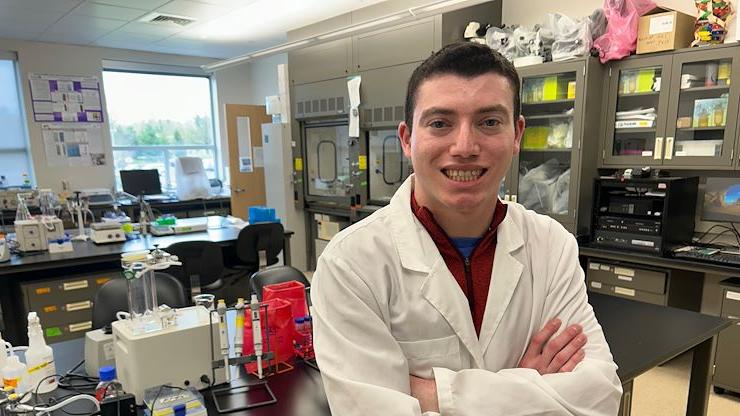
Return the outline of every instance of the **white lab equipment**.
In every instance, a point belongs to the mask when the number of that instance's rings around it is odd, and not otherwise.
[[[29,219],[15,221],[14,225],[16,233],[16,238],[19,250],[24,252],[48,250],[48,241],[62,239],[64,236],[63,222],[58,218],[54,216],[42,216],[40,217],[33,217]]]
[[[4,238],[0,238],[0,263],[6,262],[10,260],[10,254],[9,245],[6,239]],[[2,368],[1,365],[0,368]]]
[[[216,310],[219,318],[219,332],[221,352],[224,362],[224,368],[229,368],[229,355],[228,332],[226,320],[226,312],[227,308],[224,299],[219,299]]]
[[[74,212],[76,216],[76,220],[78,228],[78,234],[71,239],[74,241],[87,241],[88,237],[85,232],[84,225],[84,213],[89,212],[92,218],[93,215],[92,212],[86,207],[84,202],[81,198],[81,191],[75,191],[76,196],[75,200],[68,200],[68,208],[71,213]]]
[[[101,329],[89,331],[85,334],[84,354],[85,362],[85,370],[87,374],[95,374],[102,366],[115,366],[113,342],[113,336],[111,330]]]
[[[21,362],[18,356],[14,354],[8,357],[7,361],[1,372],[2,374],[3,388],[14,388],[16,393],[21,394],[27,390],[27,383],[25,379],[27,374],[26,365]]]
[[[52,348],[46,344],[43,333],[40,320],[36,312],[31,311],[28,315],[28,332],[29,344],[28,349],[25,354],[28,374],[28,381],[27,385],[36,393],[48,393],[56,389],[58,385],[55,375],[56,371],[53,352]]]
[[[0,333],[0,372],[4,368],[7,362],[8,354],[8,349],[6,343],[3,339],[2,337],[2,333]],[[2,387],[1,374],[0,375],[0,387]]]
[[[241,356],[243,351],[243,336],[244,328],[245,306],[244,299],[239,297],[235,306],[237,312],[235,324],[234,347],[235,353],[237,357]]]
[[[209,387],[209,383],[218,384],[226,381],[226,368],[212,369],[211,352],[220,350],[221,342],[218,327],[218,321],[210,319],[210,312],[202,306],[194,306],[176,310],[174,322],[160,330],[135,334],[131,319],[121,320],[113,322],[114,351],[116,369],[124,390],[134,394],[139,405],[144,401],[144,389],[164,384],[185,388],[189,385],[201,390]],[[216,374],[213,381],[212,370]]]
[[[122,242],[126,241],[125,233],[123,231],[120,223],[116,222],[97,222],[91,224],[90,238],[94,243],[99,244]]]
[[[178,200],[189,200],[209,197],[210,193],[210,183],[205,172],[202,159],[197,157],[178,157],[175,164],[176,170],[176,181],[177,183],[176,192]]]

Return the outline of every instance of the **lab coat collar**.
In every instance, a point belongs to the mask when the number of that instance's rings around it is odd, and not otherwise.
[[[524,268],[516,253],[524,244],[521,234],[522,214],[519,209],[508,209],[506,216],[498,228],[497,244],[486,308],[479,338],[476,334],[467,300],[459,286],[447,267],[434,242],[411,210],[411,192],[413,188],[414,175],[412,174],[401,186],[392,198],[389,206],[392,216],[389,226],[392,236],[396,242],[402,266],[407,269],[429,274],[422,286],[422,294],[444,317],[470,352],[477,368],[483,368],[483,356],[494,335],[511,300]]]
[[[496,250],[494,258],[491,283],[489,287],[487,302],[480,333],[480,346],[485,354],[511,300],[524,269],[520,249],[524,244],[520,225],[522,221],[520,209],[510,209],[516,207],[508,207],[506,219],[499,225]]]

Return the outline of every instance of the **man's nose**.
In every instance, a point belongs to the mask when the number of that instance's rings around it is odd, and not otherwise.
[[[462,125],[454,134],[453,142],[450,148],[451,155],[463,158],[467,158],[477,156],[480,150],[480,147],[474,129],[469,125]]]

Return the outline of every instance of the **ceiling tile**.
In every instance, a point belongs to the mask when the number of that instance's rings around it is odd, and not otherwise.
[[[94,3],[116,6],[150,10],[153,10],[167,3],[170,0],[93,0]]]
[[[227,7],[213,5],[186,0],[175,0],[157,9],[158,12],[167,13],[194,18],[200,20],[204,20],[217,17],[229,13],[230,9]]]
[[[0,5],[0,19],[17,21],[18,22],[37,23],[50,25],[58,20],[66,14],[62,12],[35,10],[14,6],[4,6]]]
[[[214,5],[224,6],[228,6],[234,8],[243,7],[260,0],[191,0],[196,2]]]
[[[20,20],[10,19],[6,19],[4,15],[0,15],[0,28],[2,28],[5,33],[20,32],[43,33],[51,24],[36,22],[29,22]]]
[[[136,9],[132,8],[112,6],[93,3],[86,3],[76,9],[71,13],[75,15],[80,15],[129,21],[130,20],[135,19],[147,13],[149,10]]]
[[[162,35],[169,36],[183,31],[183,28],[175,25],[171,25],[139,22],[130,22],[118,30],[128,33],[136,33],[148,35]]]
[[[86,45],[91,43],[103,34],[105,34],[95,30],[87,30],[89,31],[67,32],[46,31],[38,40],[47,42],[60,43],[75,44]]]
[[[13,29],[0,24],[0,38],[18,39],[27,40],[35,40],[43,33],[39,32],[31,32]]]
[[[105,35],[96,40],[95,44],[100,44],[106,46],[111,43],[115,43],[119,44],[124,43],[131,44],[132,47],[136,44],[145,45],[165,39],[168,36],[158,35],[150,35],[130,33],[116,31]]]
[[[61,12],[65,13],[70,11],[78,5],[84,2],[81,0],[0,0],[0,6],[16,6],[34,10],[41,10],[53,12]]]
[[[119,28],[125,24],[125,21],[84,16],[72,15],[67,15],[51,27],[50,30],[54,30],[60,32],[74,32],[80,30],[92,29],[96,30],[111,31]]]

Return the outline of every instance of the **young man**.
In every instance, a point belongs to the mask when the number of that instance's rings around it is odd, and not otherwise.
[[[333,415],[418,415],[422,413],[449,415],[616,415],[622,390],[613,359],[587,297],[575,239],[556,221],[497,198],[498,189],[519,146],[525,124],[519,110],[519,78],[511,63],[485,46],[468,42],[445,47],[416,68],[408,84],[405,120],[398,129],[405,155],[411,160],[415,172],[396,193],[388,206],[336,235],[320,257],[312,285],[316,355]]]

